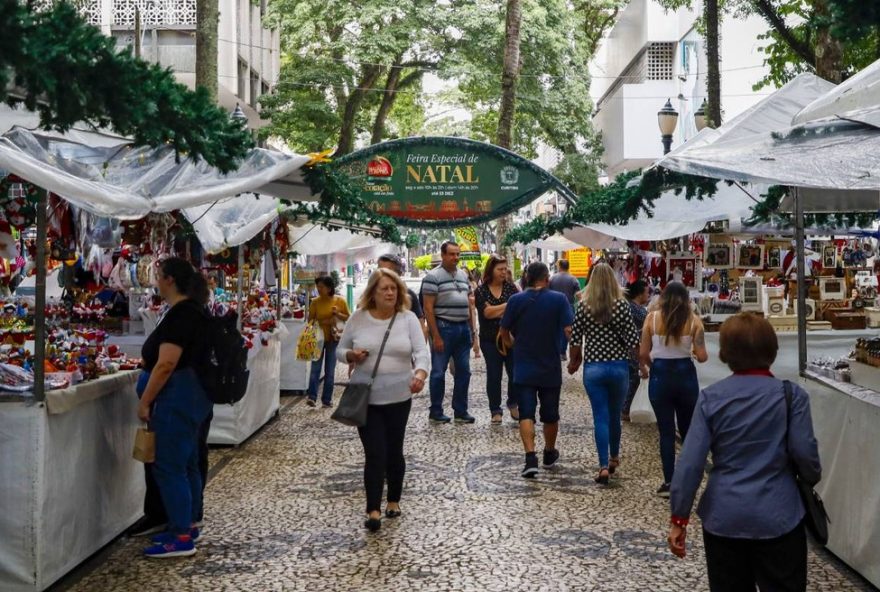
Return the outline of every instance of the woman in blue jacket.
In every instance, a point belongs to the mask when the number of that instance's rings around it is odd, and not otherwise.
[[[733,375],[705,389],[699,396],[688,435],[675,470],[671,488],[671,525],[668,541],[671,551],[680,558],[685,556],[686,529],[694,500],[702,479],[708,452],[712,451],[713,467],[698,508],[702,524],[710,588],[712,592],[754,590],[756,585],[763,592],[800,592],[806,589],[807,567],[807,544],[803,521],[805,513],[791,466],[796,466],[801,478],[812,485],[820,481],[821,471],[817,442],[814,436],[808,394],[794,384],[790,419],[787,412],[784,384],[769,372],[778,352],[777,334],[767,320],[752,314],[739,314],[723,323],[720,335],[720,358],[733,371]]]

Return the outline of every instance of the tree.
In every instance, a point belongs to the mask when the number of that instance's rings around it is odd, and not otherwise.
[[[513,130],[516,105],[516,92],[521,64],[520,57],[520,30],[522,18],[521,0],[507,0],[507,8],[505,30],[505,42],[502,71],[501,94],[498,125],[496,137],[496,144],[504,148],[511,149],[513,140]],[[496,238],[496,244],[501,245],[504,237],[510,229],[511,223],[511,216],[505,216],[498,220]]]
[[[336,143],[338,156],[352,151],[357,137],[362,134],[375,143],[399,132],[398,123],[405,126],[420,118],[415,111],[423,111],[423,104],[411,98],[419,94],[424,73],[436,69],[454,42],[453,15],[450,5],[424,0],[373,0],[369,2],[326,2],[322,0],[277,0],[270,5],[269,24],[280,28],[284,61],[276,92],[261,101],[264,111],[273,121],[263,134],[282,136],[294,149],[311,152]],[[394,109],[402,97],[408,97],[406,108],[399,110]],[[397,121],[399,115],[407,121]]]
[[[216,102],[218,94],[218,35],[219,13],[218,0],[196,0],[196,7],[197,22],[195,39],[196,43],[196,86],[205,88],[212,100]]]
[[[103,36],[100,30],[87,24],[69,3],[56,3],[44,11],[34,12],[16,0],[0,0],[0,26],[4,33],[0,41],[0,93],[6,102],[22,101],[28,109],[39,113],[41,128],[64,132],[80,121],[98,127],[113,127],[118,134],[131,137],[135,144],[155,147],[168,144],[180,154],[196,159],[201,158],[224,172],[234,170],[253,145],[249,134],[217,107],[203,88],[193,92],[176,82],[171,71],[135,58],[129,49],[118,51],[112,38]]]

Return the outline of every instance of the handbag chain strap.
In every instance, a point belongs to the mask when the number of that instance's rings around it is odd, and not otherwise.
[[[397,312],[392,316],[392,317],[384,336],[376,361],[374,367],[371,377],[370,384],[374,381],[378,371],[379,364],[381,360],[386,344],[395,321],[397,316]]]
[[[796,478],[800,478],[798,468],[794,462],[789,449],[788,443],[790,432],[791,412],[792,408],[793,390],[792,384],[789,380],[784,380],[783,383],[786,408],[786,432],[785,436],[786,452],[787,453],[790,467]]]

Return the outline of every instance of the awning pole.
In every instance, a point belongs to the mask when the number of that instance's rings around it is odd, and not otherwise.
[[[799,196],[797,187],[791,188],[794,204],[796,246],[797,286],[797,314],[799,374],[803,376],[806,370],[807,362],[807,332],[806,299],[807,294],[805,248],[805,224],[803,203]]]
[[[245,245],[243,244],[238,246],[238,261],[237,284],[237,313],[238,317],[237,322],[237,327],[240,332],[243,324],[242,314],[243,315],[244,304],[243,299],[244,269],[244,251]]]
[[[47,191],[41,188],[38,192],[38,200],[36,206],[36,224],[37,228],[36,243],[36,269],[34,321],[35,325],[34,364],[34,397],[36,402],[41,402],[45,400],[45,388],[46,326],[45,317],[46,295],[46,278],[47,204]]]

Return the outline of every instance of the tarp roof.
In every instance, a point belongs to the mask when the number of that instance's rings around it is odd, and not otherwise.
[[[851,80],[812,99],[793,115],[786,125],[761,127],[751,134],[723,136],[710,145],[684,149],[659,161],[657,165],[680,172],[722,179],[729,179],[757,183],[849,190],[880,189],[880,60],[867,68]],[[797,79],[764,101],[772,101]]]

